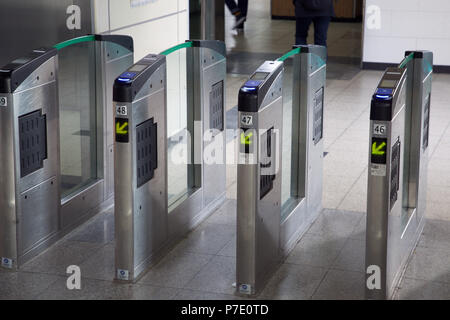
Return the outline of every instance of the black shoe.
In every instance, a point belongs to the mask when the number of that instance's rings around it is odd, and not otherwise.
[[[236,22],[234,26],[232,28],[233,30],[237,29],[238,30],[243,30],[244,28],[244,24],[246,20],[246,17],[240,14],[236,16]]]

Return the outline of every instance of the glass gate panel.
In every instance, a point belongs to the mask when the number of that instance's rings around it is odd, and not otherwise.
[[[95,42],[82,42],[59,50],[59,101],[60,107],[59,112],[60,119],[61,181],[62,199],[69,197],[97,180],[98,165],[97,124],[96,85]]]
[[[190,143],[191,137],[189,133],[188,123],[187,86],[187,48],[183,48],[167,55],[167,114],[168,160],[168,203],[169,207],[182,198],[189,192],[188,176],[190,151]]]

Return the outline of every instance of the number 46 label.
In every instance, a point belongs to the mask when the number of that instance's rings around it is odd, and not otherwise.
[[[387,134],[387,130],[386,125],[382,124],[378,124],[376,122],[373,126],[373,134],[376,135],[381,135],[385,136]]]

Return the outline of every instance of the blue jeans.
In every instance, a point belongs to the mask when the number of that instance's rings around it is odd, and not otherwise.
[[[230,11],[233,13],[237,12],[239,10],[244,17],[247,16],[248,6],[248,0],[238,0],[238,4],[233,0],[225,0],[225,2]]]
[[[308,30],[312,22],[314,25],[314,41],[315,45],[327,46],[327,36],[328,28],[330,23],[331,17],[327,16],[321,16],[317,17],[296,17],[296,34],[295,38],[296,45],[307,45]]]

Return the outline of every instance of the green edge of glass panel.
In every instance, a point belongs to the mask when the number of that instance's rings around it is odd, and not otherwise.
[[[166,56],[174,52],[183,48],[193,47],[193,43],[191,42],[184,42],[186,43],[179,44],[164,51],[159,54],[164,55]]]
[[[296,48],[288,52],[278,59],[278,61],[284,62],[287,59],[292,56],[300,53],[301,52],[301,48],[299,47],[300,48]]]
[[[405,68],[408,62],[414,58],[414,53],[410,53],[407,57],[405,57],[401,63],[400,62],[399,68]]]
[[[85,42],[95,41],[95,35],[87,35],[85,36],[79,37],[67,40],[59,43],[53,46],[55,48],[58,50],[60,50],[68,46],[70,46],[74,44]]]

